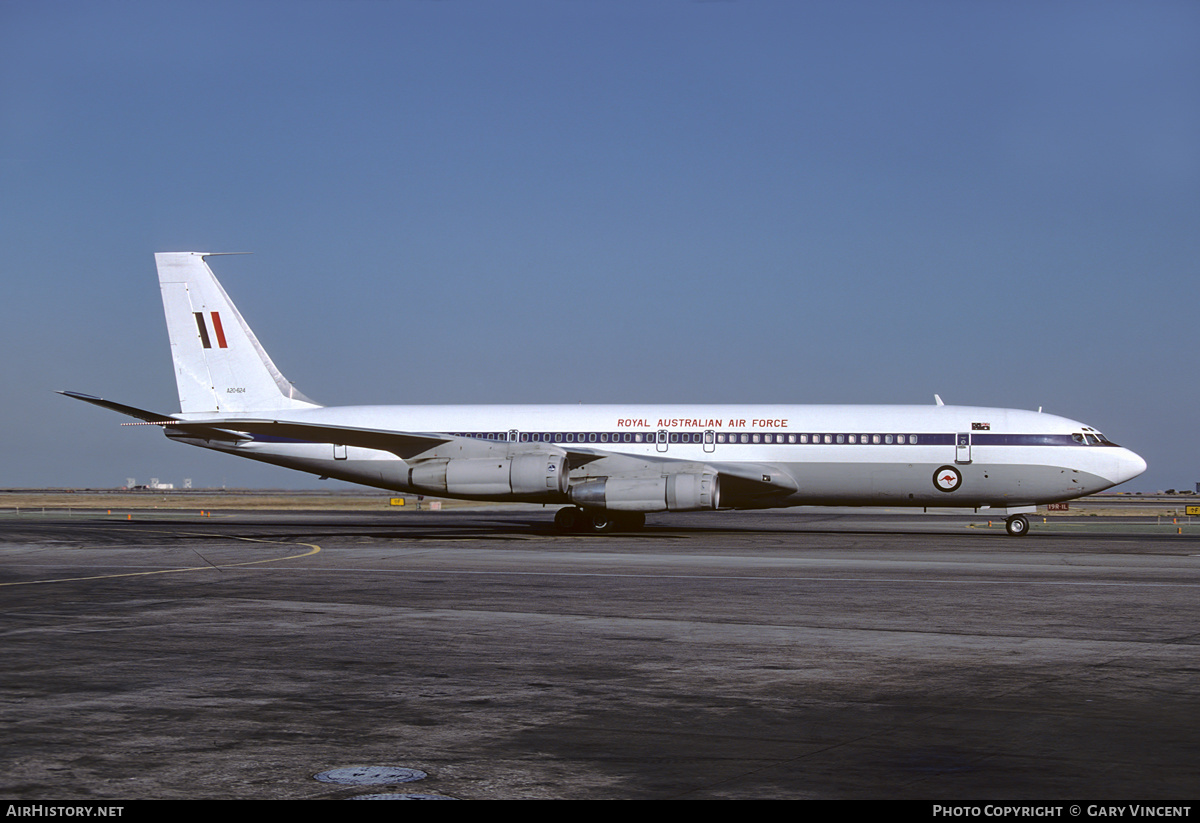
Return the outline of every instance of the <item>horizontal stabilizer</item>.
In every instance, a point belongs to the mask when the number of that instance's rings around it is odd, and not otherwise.
[[[146,425],[170,426],[173,430],[182,434],[224,441],[236,441],[249,439],[243,436],[210,425],[189,423],[170,416],[118,403],[93,396],[71,391],[58,391],[57,393],[114,411],[141,420]],[[140,425],[138,424],[121,424],[125,425]]]
[[[149,423],[162,424],[173,424],[178,422],[177,418],[105,400],[97,397],[70,391],[58,391],[57,393],[99,406]]]

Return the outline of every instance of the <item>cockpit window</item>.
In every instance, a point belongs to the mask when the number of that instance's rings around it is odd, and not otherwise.
[[[1082,445],[1095,446],[1102,446],[1117,447],[1117,445],[1105,437],[1100,433],[1090,429],[1089,431],[1080,433],[1073,433],[1071,436],[1074,441]]]

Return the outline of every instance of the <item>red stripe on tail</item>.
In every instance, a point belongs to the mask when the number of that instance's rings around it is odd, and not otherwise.
[[[227,348],[227,344],[222,325],[219,317],[219,313],[214,311],[211,315],[219,348]]]

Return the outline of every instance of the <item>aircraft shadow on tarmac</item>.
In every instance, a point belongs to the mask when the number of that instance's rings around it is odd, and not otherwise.
[[[107,532],[107,539],[140,532],[160,540],[166,533],[177,539],[210,539],[214,536],[319,542],[324,539],[471,540],[526,540],[530,539],[650,541],[731,537],[795,535],[950,538],[984,539],[1006,537],[1002,522],[967,516],[940,516],[934,517],[821,513],[759,516],[756,512],[734,517],[675,516],[651,521],[639,530],[600,535],[589,533],[561,533],[550,518],[481,513],[407,514],[401,520],[392,515],[349,513],[266,514],[246,512],[200,518],[179,518],[124,521],[72,519],[71,523],[42,521],[35,530]],[[1032,529],[1029,537],[1056,542],[1085,538],[1089,541],[1159,540],[1176,544],[1195,542],[1200,535],[1184,534],[1151,521],[1139,524],[1145,528],[1104,531],[1088,522],[1086,534],[1067,530]],[[0,540],[4,535],[9,524],[0,524]]]

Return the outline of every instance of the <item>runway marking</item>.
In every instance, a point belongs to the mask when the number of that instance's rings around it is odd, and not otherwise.
[[[424,575],[499,576],[535,577],[604,578],[660,580],[740,581],[782,583],[842,583],[940,585],[948,584],[963,585],[1050,586],[1142,588],[1200,588],[1200,582],[1192,583],[1117,581],[1060,581],[1050,580],[962,579],[878,577],[729,575],[634,572],[593,572],[454,569],[431,567],[392,568],[349,567],[330,567],[318,569],[298,568],[288,570],[297,572],[318,571],[325,573]]]
[[[243,567],[303,558],[313,556],[321,551],[320,545],[298,541],[283,541],[227,535],[221,535],[198,533],[170,532],[168,534],[185,534],[189,536],[195,536],[284,545],[298,545],[310,547],[310,551],[300,554],[283,557],[215,565],[210,563],[204,566],[187,567],[149,571],[120,573],[80,577],[0,583],[0,587],[84,581],[188,572],[218,570],[225,568]]]

